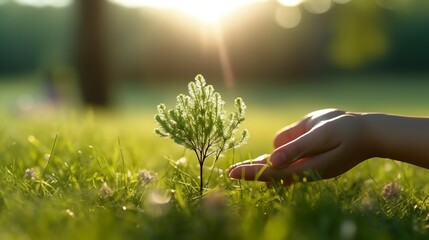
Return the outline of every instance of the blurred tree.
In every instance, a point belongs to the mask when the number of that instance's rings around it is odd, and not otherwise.
[[[109,83],[107,69],[107,61],[105,33],[106,25],[105,15],[106,0],[80,0],[76,1],[79,6],[80,20],[78,24],[78,50],[77,63],[79,78],[83,100],[85,104],[98,107],[106,107],[110,104],[109,97]]]
[[[353,1],[337,11],[332,23],[333,33],[333,37],[330,42],[329,51],[329,55],[333,63],[338,67],[351,70],[355,69],[359,69],[383,57],[388,51],[390,40],[388,35],[386,19],[383,13],[383,9],[379,7],[375,1],[369,0],[362,0],[358,1]]]

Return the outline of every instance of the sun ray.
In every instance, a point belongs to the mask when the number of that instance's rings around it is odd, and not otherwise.
[[[134,8],[137,7],[150,7],[160,9],[166,9],[179,11],[194,18],[203,24],[204,28],[210,32],[211,32],[216,49],[222,74],[225,84],[229,88],[233,88],[235,84],[234,74],[227,47],[225,43],[221,26],[222,18],[243,6],[265,1],[267,0],[179,0],[181,1],[173,0],[108,0],[110,1],[125,6]]]
[[[235,84],[235,81],[231,63],[230,60],[226,45],[223,37],[222,30],[219,25],[215,25],[214,28],[214,36],[218,54],[220,64],[222,72],[223,78],[227,87],[229,88],[233,88]]]
[[[175,0],[109,0],[109,1],[128,7],[149,7],[165,9],[172,9],[177,10],[193,17],[203,22],[211,23],[217,21],[225,15],[232,12],[237,9],[243,6],[258,2],[265,1],[263,0],[179,0],[181,1]]]

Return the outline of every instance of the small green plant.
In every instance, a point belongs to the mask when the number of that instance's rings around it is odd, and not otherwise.
[[[231,113],[228,116],[224,108],[225,103],[222,99],[220,94],[215,91],[212,85],[207,85],[202,75],[197,75],[194,81],[188,84],[189,96],[181,94],[177,96],[177,101],[176,105],[173,109],[167,110],[165,104],[158,105],[158,114],[155,115],[155,119],[160,127],[154,130],[160,137],[170,138],[176,143],[194,152],[198,160],[200,168],[200,195],[203,191],[203,167],[205,160],[209,157],[214,157],[216,163],[222,153],[245,144],[249,135],[247,130],[243,130],[239,139],[235,139],[236,132],[245,119],[244,117],[246,106],[241,98],[235,98],[235,112]]]

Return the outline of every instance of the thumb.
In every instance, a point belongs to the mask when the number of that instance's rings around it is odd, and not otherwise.
[[[320,154],[331,150],[337,147],[339,144],[329,133],[326,128],[319,127],[313,129],[290,142],[275,149],[271,155],[270,159],[273,167],[276,168],[283,168],[300,159]]]

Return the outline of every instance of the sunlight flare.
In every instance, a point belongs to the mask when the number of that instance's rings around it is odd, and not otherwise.
[[[243,6],[251,4],[256,2],[260,2],[264,0],[183,0],[179,1],[175,0],[109,0],[112,2],[128,7],[150,7],[164,9],[170,9],[177,10],[193,17],[203,22],[207,22],[209,23],[218,21],[221,17]]]

